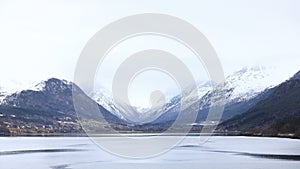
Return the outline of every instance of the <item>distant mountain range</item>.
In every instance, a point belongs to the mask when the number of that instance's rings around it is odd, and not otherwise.
[[[105,122],[98,123],[92,119],[94,115],[86,113],[91,118],[85,122],[91,126],[87,130],[93,130],[101,126],[104,130],[109,126],[121,131],[158,132],[163,131],[173,124],[177,117],[180,109],[181,100],[181,96],[176,96],[169,101],[163,109],[158,108],[154,111],[161,111],[162,115],[152,122],[147,124],[135,124],[125,118],[123,114],[132,111],[142,111],[149,114],[150,110],[135,107],[115,105],[110,93],[104,90],[99,90],[89,96],[83,92],[80,88],[71,82],[58,79],[52,78],[38,84],[33,88],[9,94],[0,88],[0,133],[9,133],[15,135],[19,135],[23,133],[32,133],[36,134],[41,133],[79,133],[83,131],[81,127],[73,104],[72,89],[79,91],[83,106],[83,109],[91,104],[97,104],[100,111]],[[218,128],[218,132],[234,132],[238,131],[244,134],[266,134],[271,135],[290,134],[298,137],[299,120],[300,116],[300,99],[300,71],[290,79],[280,84],[271,80],[274,74],[270,73],[259,67],[245,68],[227,77],[222,92],[217,90],[212,90],[212,82],[208,82],[199,84],[197,89],[187,89],[183,91],[188,93],[189,96],[186,107],[182,111],[188,115],[189,108],[200,107],[195,124],[202,124],[206,122],[207,114],[211,105],[210,101],[211,95],[219,95],[221,92],[225,98],[225,107],[220,126]],[[197,126],[196,130],[202,129]]]

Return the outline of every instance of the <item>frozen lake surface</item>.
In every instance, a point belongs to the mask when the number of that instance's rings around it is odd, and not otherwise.
[[[138,160],[128,159],[117,157],[101,149],[86,137],[0,137],[0,168],[3,169],[110,169],[189,169],[260,169],[300,169],[300,140],[277,138],[238,137],[212,137],[204,144],[198,145],[198,137],[189,136],[181,143],[168,152],[164,154],[151,158]]]

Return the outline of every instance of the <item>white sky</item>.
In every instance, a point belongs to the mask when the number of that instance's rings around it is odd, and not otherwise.
[[[214,47],[222,63],[225,74],[227,75],[246,66],[259,65],[275,67],[281,75],[287,78],[300,69],[300,2],[296,0],[252,0],[202,1],[196,0],[192,1],[168,0],[161,1],[121,0],[98,1],[84,0],[40,0],[32,1],[0,0],[0,86],[11,88],[29,86],[51,77],[63,78],[72,81],[76,63],[81,51],[88,40],[99,30],[106,25],[125,16],[142,13],[160,13],[172,15],[183,19],[194,25],[207,37]],[[177,54],[190,65],[191,70],[197,70],[197,65],[191,58],[186,49],[178,47],[167,40],[162,40],[157,43],[148,36],[143,39],[134,39],[129,43],[121,45],[116,51],[115,56],[122,53],[122,57],[137,49],[151,48],[155,47],[174,51],[178,49]],[[106,68],[103,64],[103,75],[100,70],[98,79],[108,88],[114,71]],[[108,59],[108,63],[117,63],[121,59]],[[196,73],[194,77],[202,79],[202,75]],[[139,42],[147,42],[146,45]]]

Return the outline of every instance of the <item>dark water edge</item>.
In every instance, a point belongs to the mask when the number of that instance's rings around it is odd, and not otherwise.
[[[15,135],[0,135],[0,139],[2,137],[92,137],[118,137],[120,133],[121,135],[125,135],[128,137],[132,136],[136,137],[137,136],[141,137],[156,136],[160,135],[162,133],[154,133],[156,132],[148,133],[140,133],[142,132],[134,133],[125,132],[121,132],[118,134],[99,134],[88,135],[85,133],[64,133],[38,134],[29,134],[27,133]],[[209,134],[201,133],[202,134],[196,133],[191,133],[187,134],[181,133],[164,133],[166,134],[160,136],[224,136],[228,137],[235,136],[256,137],[261,138],[281,138],[296,139],[300,139],[300,137],[298,137],[290,135],[271,135],[253,134],[249,134],[239,133],[229,132],[227,133],[212,133],[214,134],[207,133]]]
[[[212,150],[214,151],[210,151],[208,152],[225,153],[232,154],[236,155],[247,156],[258,158],[270,159],[279,160],[287,160],[296,161],[300,161],[300,155],[294,155],[278,154],[266,154],[250,153],[241,152],[231,151],[222,151]]]

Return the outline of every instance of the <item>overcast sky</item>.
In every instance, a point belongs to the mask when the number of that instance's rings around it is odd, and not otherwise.
[[[161,1],[121,0],[98,1],[84,0],[40,0],[32,1],[0,0],[0,57],[1,61],[0,72],[0,86],[8,87],[32,85],[51,77],[63,78],[72,81],[76,63],[81,51],[89,39],[104,26],[116,20],[126,16],[142,13],[160,13],[172,15],[185,20],[197,27],[209,40],[217,52],[226,76],[246,66],[260,65],[274,67],[287,78],[300,69],[300,2],[296,0],[256,0],[202,1],[196,0],[192,1],[168,0]],[[177,53],[190,67],[193,72],[198,69],[197,64],[183,47],[175,47],[177,44],[168,40],[160,39],[158,44],[154,37],[136,38],[120,46],[115,52],[115,56],[124,57],[132,51],[148,48],[158,48],[170,50]],[[103,70],[96,79],[101,79],[104,86],[109,88],[110,81],[114,71],[103,66]],[[121,62],[121,59],[107,59],[108,67],[113,63]],[[194,75],[198,78],[202,75]]]

